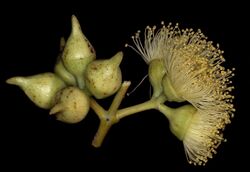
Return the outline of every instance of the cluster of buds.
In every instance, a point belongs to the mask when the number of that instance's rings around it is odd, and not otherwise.
[[[88,40],[83,34],[79,23],[76,17],[73,14],[72,19],[72,30],[67,42],[62,37],[60,45],[60,53],[54,68],[54,73],[50,72],[25,77],[21,76],[13,77],[7,80],[7,83],[19,86],[25,93],[39,108],[50,109],[50,115],[55,114],[56,118],[60,121],[68,123],[77,123],[84,119],[90,108],[90,98],[92,95],[99,99],[105,98],[115,93],[120,88],[122,79],[121,70],[119,68],[123,55],[120,51],[113,57],[109,59],[97,60],[95,50]]]

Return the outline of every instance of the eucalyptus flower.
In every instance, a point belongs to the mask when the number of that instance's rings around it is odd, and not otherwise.
[[[212,41],[208,41],[206,36],[199,30],[195,32],[193,29],[186,29],[180,30],[178,24],[172,27],[171,23],[167,26],[162,23],[163,27],[158,30],[154,27],[146,27],[144,35],[144,45],[141,41],[139,30],[132,38],[135,44],[135,48],[131,46],[136,52],[140,54],[145,61],[149,64],[156,60],[161,60],[164,67],[165,75],[157,78],[162,84],[164,94],[168,101],[181,102],[188,101],[197,111],[192,111],[192,115],[187,112],[189,118],[180,119],[180,115],[171,114],[165,114],[168,118],[170,122],[170,126],[176,126],[176,128],[170,130],[183,142],[187,159],[191,163],[200,165],[204,165],[210,157],[211,158],[216,153],[216,149],[224,139],[222,132],[226,125],[230,123],[230,118],[235,110],[232,103],[234,96],[230,94],[233,88],[230,79],[234,75],[231,69],[226,69],[221,65],[225,60],[223,56],[223,51],[219,49],[219,45],[214,46]],[[181,116],[185,117],[185,109]],[[177,125],[171,124],[177,122]],[[184,128],[181,130],[177,127]],[[162,112],[161,107],[159,110]],[[178,115],[178,121],[176,119]],[[182,124],[186,125],[183,127]]]

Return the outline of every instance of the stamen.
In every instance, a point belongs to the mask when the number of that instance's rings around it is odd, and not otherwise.
[[[132,91],[126,94],[128,96],[130,96],[135,90],[136,92],[136,90],[144,81],[148,76],[148,75],[149,74],[145,75],[142,79]]]

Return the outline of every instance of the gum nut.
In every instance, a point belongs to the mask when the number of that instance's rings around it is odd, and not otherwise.
[[[79,23],[76,17],[73,14],[72,19],[72,30],[70,35],[66,43],[62,56],[63,63],[65,67],[70,73],[74,75],[77,81],[77,83],[80,88],[84,88],[84,82],[83,75],[87,65],[96,58],[96,56],[95,51],[93,47],[84,35],[81,30],[80,24]]]
[[[56,102],[55,106],[51,109],[50,114],[55,114],[57,119],[58,120],[67,123],[75,123],[79,122],[85,118],[89,110],[90,105],[89,100],[89,98],[83,91],[76,87],[67,87],[58,92],[56,98]]]
[[[165,95],[168,101],[181,102],[187,101],[181,96],[181,94],[177,92],[175,88],[174,88],[171,80],[166,74],[163,78],[162,82],[163,92]]]
[[[86,85],[87,88],[90,92],[93,95],[98,99],[106,98],[107,97],[115,93],[120,88],[122,80],[122,76],[121,71],[119,66],[121,62],[123,55],[122,51],[117,53],[117,54],[110,59],[106,60],[96,60],[92,62],[88,65],[85,73]]]
[[[169,126],[171,131],[178,139],[183,140],[184,137],[189,127],[191,122],[192,122],[193,116],[197,111],[197,109],[191,105],[185,105],[180,107],[179,107],[173,110],[173,114],[171,118],[169,120],[170,124]]]
[[[31,76],[25,77],[20,76],[14,77],[11,78],[6,81],[8,84],[11,84],[19,86],[25,93],[30,99],[33,102],[40,108],[49,109],[54,105],[54,99],[57,92],[66,86],[64,82],[56,75],[53,73],[42,73],[44,74],[39,74]]]
[[[156,60],[152,60],[149,64],[149,72],[148,70],[149,78],[150,82],[153,88],[153,93],[152,97],[156,97],[160,96],[163,90],[162,85],[162,80],[164,76],[166,73],[164,66],[164,63],[162,59],[154,59]]]

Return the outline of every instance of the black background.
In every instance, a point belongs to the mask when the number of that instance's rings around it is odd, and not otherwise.
[[[249,96],[249,91],[244,90],[249,87],[249,53],[247,54],[249,43],[249,35],[246,5],[239,2],[235,3],[202,2],[198,3],[191,2],[185,3],[168,1],[160,2],[156,1],[139,3],[124,1],[117,1],[113,3],[90,2],[82,1],[81,3],[67,2],[61,2],[56,4],[30,3],[15,3],[1,6],[1,34],[2,40],[0,66],[1,128],[1,156],[4,161],[0,162],[8,168],[29,169],[35,170],[43,168],[48,170],[52,167],[61,168],[77,168],[81,171],[89,171],[99,167],[105,170],[139,169],[143,171],[151,168],[155,171],[210,171],[248,168],[245,163],[249,161],[248,154],[247,141],[249,134],[247,117],[250,113],[244,109],[244,96]],[[99,120],[92,110],[83,121],[74,125],[63,124],[48,116],[48,111],[36,107],[18,87],[5,84],[5,80],[13,76],[22,75],[32,75],[53,70],[59,48],[59,41],[61,36],[68,37],[71,25],[70,20],[72,14],[76,15],[82,27],[83,32],[93,45],[97,53],[97,58],[109,58],[119,51],[124,51],[124,58],[121,65],[124,80],[133,81],[130,90],[147,74],[147,64],[134,52],[128,48],[124,48],[125,43],[132,43],[131,37],[138,29],[143,30],[148,25],[160,25],[160,21],[179,23],[181,28],[187,28],[201,29],[208,39],[220,44],[221,49],[225,51],[226,62],[224,65],[229,68],[235,67],[236,69],[233,81],[236,88],[234,91],[236,112],[232,124],[227,127],[224,134],[228,141],[220,146],[215,157],[209,161],[205,167],[195,167],[187,163],[182,143],[170,133],[167,119],[157,111],[147,111],[123,119],[110,130],[101,148],[95,148],[91,146],[91,142],[97,129]],[[125,107],[145,101],[149,98],[149,84],[146,80],[131,96],[125,98],[121,106]],[[113,97],[100,101],[104,107],[108,108]]]

